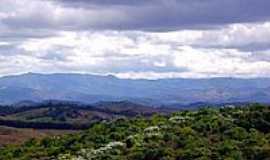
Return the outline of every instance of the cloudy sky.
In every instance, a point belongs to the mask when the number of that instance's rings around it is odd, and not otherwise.
[[[12,74],[18,74],[27,72],[50,73],[80,73],[111,74],[124,78],[149,78],[147,79],[182,77],[196,78],[201,77],[270,77],[270,0],[264,0],[134,0],[0,0],[0,76]]]

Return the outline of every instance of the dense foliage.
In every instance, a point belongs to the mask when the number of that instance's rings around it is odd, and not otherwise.
[[[270,108],[258,105],[254,105],[243,108],[222,108],[220,109],[206,108],[195,111],[186,111],[175,113],[169,116],[154,115],[150,118],[138,117],[130,119],[119,119],[114,121],[97,123],[87,130],[80,133],[69,135],[52,137],[39,140],[32,139],[20,146],[8,146],[0,150],[0,160],[29,160],[33,159],[40,160],[50,159],[61,160],[140,160],[195,160],[193,159],[207,160],[211,159],[218,160],[240,160],[244,159],[253,160],[251,159],[261,160],[270,158]]]

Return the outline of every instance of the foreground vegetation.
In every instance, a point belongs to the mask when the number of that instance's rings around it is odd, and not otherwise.
[[[206,160],[212,159],[217,160],[240,160],[244,159],[253,160],[262,160],[270,157],[270,108],[265,106],[254,105],[243,108],[223,108],[219,109],[207,108],[201,109],[197,111],[186,111],[175,113],[169,116],[154,115],[150,118],[138,117],[129,119],[123,118],[114,121],[97,123],[87,130],[82,132],[68,135],[51,137],[40,140],[32,139],[22,145],[18,146],[10,145],[0,150],[0,160],[29,160],[33,159],[40,160],[50,159],[57,160],[175,160],[191,160],[195,159]]]

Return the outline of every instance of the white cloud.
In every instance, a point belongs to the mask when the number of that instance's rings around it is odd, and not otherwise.
[[[7,46],[11,43],[5,42],[1,42],[0,40],[0,46]]]
[[[208,75],[238,76],[245,76],[252,75],[256,74],[256,75],[260,76],[260,74],[265,75],[270,74],[270,61],[255,61],[251,62],[246,59],[253,53],[249,52],[244,52],[238,51],[234,49],[194,49],[190,47],[179,47],[180,51],[176,53],[175,62],[174,60],[176,66],[189,68],[191,72]]]
[[[265,43],[269,44],[270,34],[270,22],[264,22],[266,23],[250,24],[238,24],[230,25],[226,28],[219,30],[214,31],[210,30],[211,31],[205,31],[201,37],[201,38],[197,39],[196,43],[200,44],[203,42],[209,42],[204,44],[205,46],[209,45],[222,46],[226,47],[227,46],[244,46],[249,45],[253,43],[258,44]]]
[[[105,31],[65,31],[59,32],[57,36],[45,38],[32,38],[23,42],[17,47],[21,52],[8,57],[2,55],[0,65],[0,74],[4,74],[33,71],[34,72],[78,72],[85,73],[114,74],[120,77],[127,78],[149,78],[196,77],[232,76],[239,77],[259,77],[270,76],[270,48],[262,50],[243,50],[243,47],[253,44],[259,45],[270,42],[270,22],[256,24],[237,24],[214,30],[187,30],[167,32],[120,31],[107,30]]]

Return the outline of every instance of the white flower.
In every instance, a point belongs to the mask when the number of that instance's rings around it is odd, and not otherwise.
[[[152,126],[150,127],[149,127],[145,129],[144,130],[145,133],[158,132],[159,132],[160,128],[157,126]]]
[[[173,123],[177,123],[178,124],[183,123],[187,121],[193,119],[191,117],[187,116],[183,117],[185,116],[175,116],[173,117],[172,117],[168,120],[171,121]]]
[[[75,159],[70,159],[73,160],[93,160],[97,159],[98,156],[103,155],[106,153],[110,152],[114,149],[118,149],[124,147],[125,145],[125,143],[120,142],[116,141],[115,142],[111,142],[106,145],[106,146],[98,148],[99,149],[81,149],[78,153],[79,157],[78,155]]]

